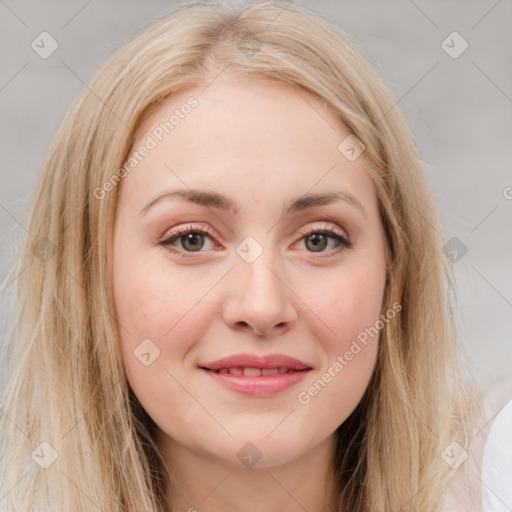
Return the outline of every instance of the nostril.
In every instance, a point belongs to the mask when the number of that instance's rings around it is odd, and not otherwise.
[[[235,325],[241,329],[245,329],[250,328],[250,326],[247,322],[243,321],[240,321],[235,324]]]

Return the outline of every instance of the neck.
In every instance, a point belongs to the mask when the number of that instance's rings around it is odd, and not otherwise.
[[[170,476],[166,483],[166,500],[169,512],[218,512],[228,510],[251,512],[259,512],[263,510],[277,510],[289,512],[319,511],[330,512],[335,489],[333,478],[333,456],[335,444],[334,434],[298,458],[281,465],[258,468],[257,464],[251,468],[240,468],[212,457],[208,454],[197,453],[171,439],[164,434],[158,442]]]

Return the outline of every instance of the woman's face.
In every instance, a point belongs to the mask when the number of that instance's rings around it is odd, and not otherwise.
[[[231,465],[268,467],[293,461],[328,440],[361,400],[376,362],[379,335],[368,335],[381,313],[386,274],[385,241],[374,185],[356,151],[350,151],[351,139],[340,145],[349,134],[322,103],[306,92],[258,81],[237,81],[220,77],[206,88],[179,93],[150,116],[141,127],[133,149],[139,151],[122,180],[115,227],[113,277],[116,309],[127,377],[136,396],[159,428],[159,443],[166,449],[185,449]]]

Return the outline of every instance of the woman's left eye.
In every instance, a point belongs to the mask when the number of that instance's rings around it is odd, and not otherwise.
[[[201,252],[204,247],[208,248],[206,242],[209,238],[211,245],[209,249],[213,249],[213,237],[208,230],[191,226],[177,228],[168,238],[158,243],[167,249],[184,257],[193,255],[189,253]],[[303,235],[298,241],[304,241],[306,247],[314,253],[327,253],[332,252],[337,253],[351,247],[351,242],[333,228],[322,227],[323,228],[309,228],[301,234]],[[335,241],[335,247],[329,251],[325,250],[330,241]],[[178,241],[181,245],[181,250],[175,246]]]
[[[307,247],[312,249],[311,252],[318,253],[330,252],[324,250],[328,245],[330,241],[334,241],[335,247],[331,250],[336,253],[337,253],[351,247],[351,242],[342,235],[335,231],[328,229],[318,229],[312,228],[301,239]]]

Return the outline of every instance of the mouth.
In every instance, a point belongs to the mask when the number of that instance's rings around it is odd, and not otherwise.
[[[291,373],[310,371],[310,368],[301,369],[297,370],[292,368],[286,367],[267,368],[247,367],[226,367],[215,370],[207,368],[201,368],[205,370],[214,372],[218,374],[226,374],[242,376],[247,377],[256,377],[274,375],[281,375]]]
[[[313,368],[297,359],[278,354],[261,357],[247,354],[241,354],[226,358],[207,364],[199,365],[199,369],[206,373],[209,377],[229,390],[247,395],[258,396],[271,396],[286,390],[301,381]]]
[[[311,369],[296,370],[288,368],[283,368],[265,369],[246,367],[242,368],[237,367],[212,370],[205,368],[200,368],[204,373],[223,387],[231,391],[244,395],[266,397],[272,396],[281,393],[297,384],[308,374]]]

